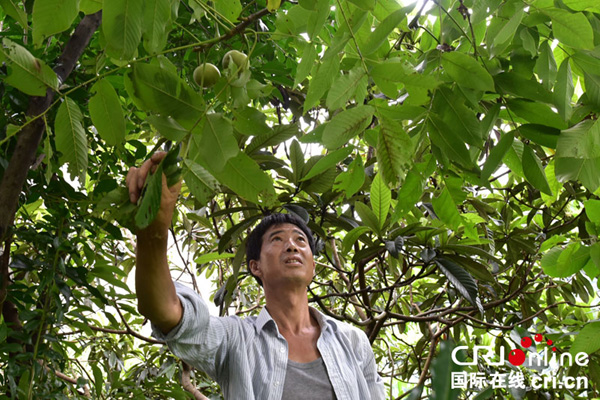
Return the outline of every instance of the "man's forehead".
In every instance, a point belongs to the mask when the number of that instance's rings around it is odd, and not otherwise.
[[[271,226],[264,234],[263,237],[268,237],[271,235],[278,233],[291,232],[300,234],[306,238],[306,234],[296,225],[291,223],[282,223]]]

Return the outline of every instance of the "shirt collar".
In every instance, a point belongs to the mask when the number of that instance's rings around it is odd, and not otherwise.
[[[330,326],[335,330],[337,330],[336,320],[328,317],[313,307],[309,307],[309,311],[313,317],[314,316],[320,327],[322,333],[330,328]],[[270,315],[265,306],[261,310],[254,323],[257,333],[263,330],[267,324],[271,322],[276,329],[276,323]]]

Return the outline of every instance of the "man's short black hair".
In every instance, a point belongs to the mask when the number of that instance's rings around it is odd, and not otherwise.
[[[312,254],[315,255],[315,244],[312,232],[303,219],[294,214],[288,214],[276,213],[267,216],[254,228],[248,237],[246,245],[246,260],[250,274],[254,276],[258,282],[262,287],[262,281],[251,272],[250,265],[250,260],[259,260],[262,246],[262,242],[263,236],[267,230],[273,226],[289,223],[295,225],[306,235]]]

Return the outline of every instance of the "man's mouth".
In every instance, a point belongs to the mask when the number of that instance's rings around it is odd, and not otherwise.
[[[289,258],[285,260],[286,265],[287,264],[302,264],[302,263],[301,259],[297,258]]]

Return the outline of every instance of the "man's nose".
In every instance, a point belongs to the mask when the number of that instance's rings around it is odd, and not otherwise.
[[[286,241],[286,251],[289,252],[298,252],[298,249],[295,243],[294,242],[293,238],[291,238]]]

